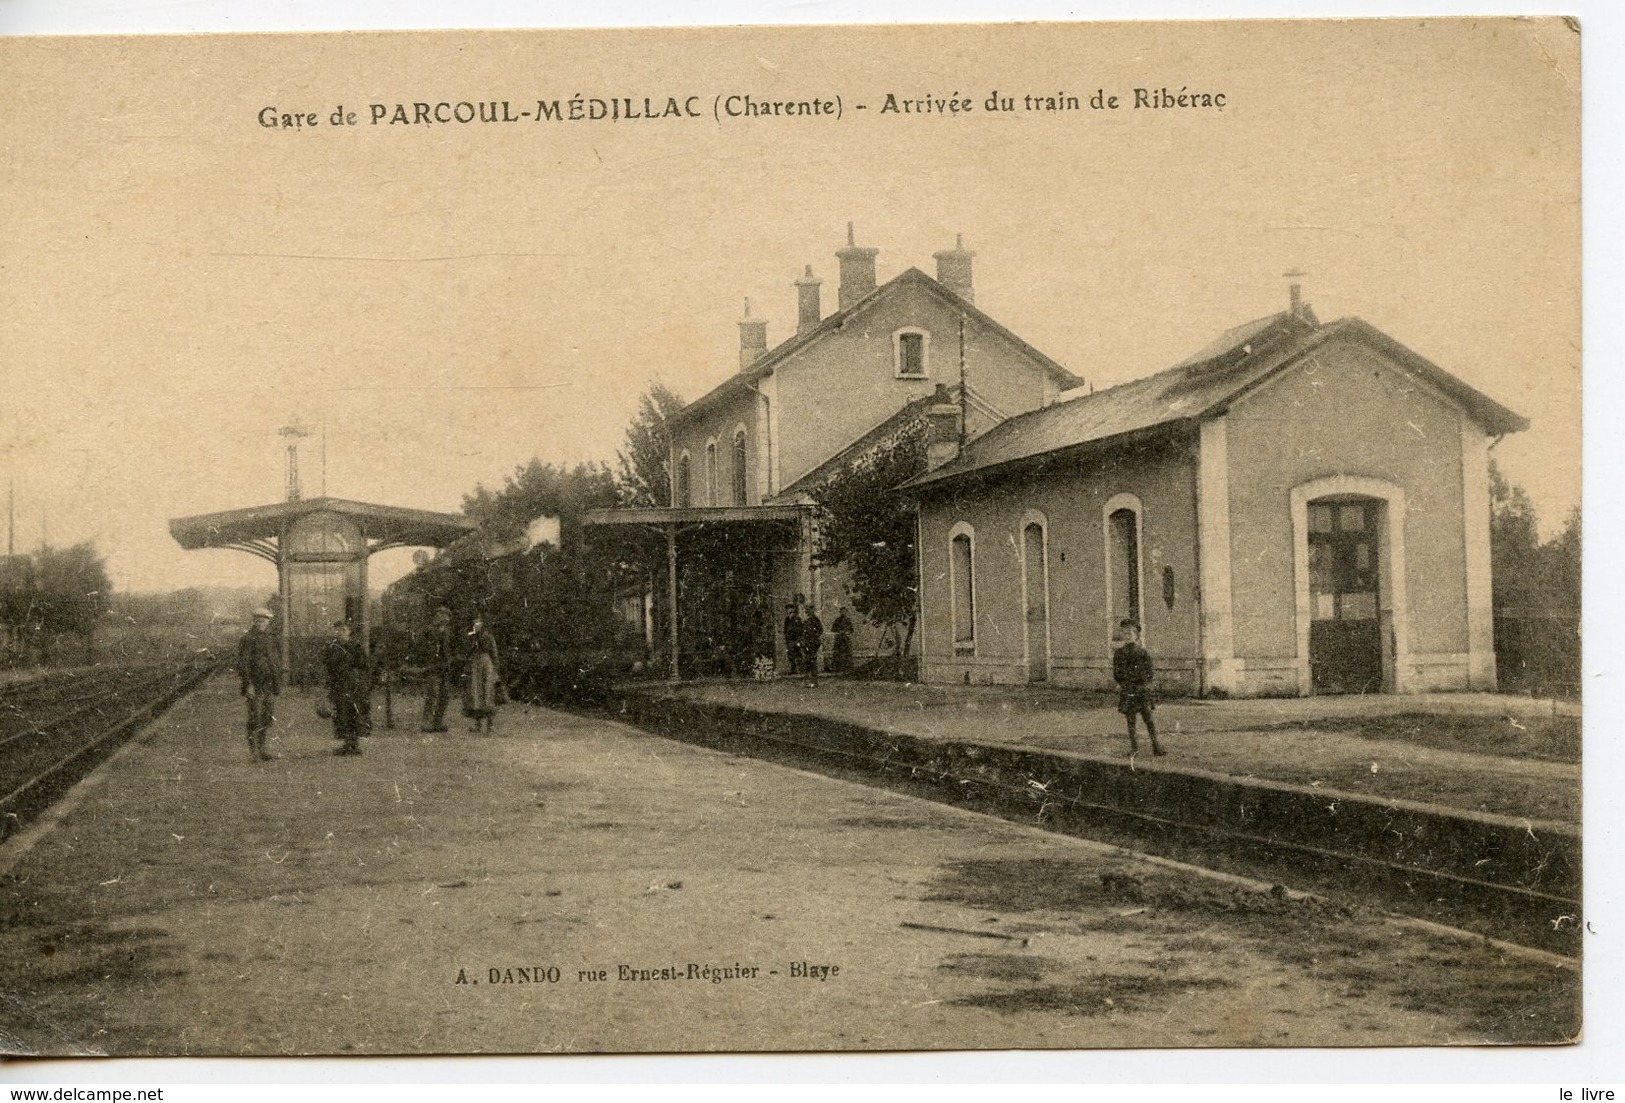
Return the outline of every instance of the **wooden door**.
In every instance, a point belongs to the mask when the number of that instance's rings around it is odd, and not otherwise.
[[[1382,689],[1382,667],[1378,525],[1380,503],[1362,499],[1325,499],[1309,503],[1309,549],[1311,620],[1310,657],[1313,686],[1318,693],[1375,693]]]

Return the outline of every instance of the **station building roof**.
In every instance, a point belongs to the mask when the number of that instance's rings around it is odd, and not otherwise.
[[[1378,349],[1448,397],[1491,434],[1502,434],[1527,430],[1529,421],[1358,318],[1345,318],[1321,325],[1306,306],[1300,313],[1286,312],[1259,319],[1229,330],[1194,355],[1156,374],[1086,395],[1064,396],[1054,404],[1012,417],[966,445],[957,458],[903,485],[910,492],[1087,450],[1140,439],[1224,413],[1234,401],[1295,364],[1328,341],[1345,338]]]
[[[956,292],[914,267],[910,267],[851,305],[822,318],[816,326],[790,337],[671,416],[672,424],[682,424],[725,399],[752,387],[802,350],[838,332],[884,303],[911,288],[919,288],[1008,340],[1047,372],[1056,385],[1063,388],[1077,387],[1085,381],[1038,350]]]

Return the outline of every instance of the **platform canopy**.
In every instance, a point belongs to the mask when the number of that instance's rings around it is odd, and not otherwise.
[[[625,508],[589,510],[584,519],[587,526],[639,526],[661,532],[666,539],[668,604],[673,614],[668,618],[670,678],[675,682],[680,678],[680,643],[677,539],[680,533],[698,530],[724,528],[755,534],[764,534],[771,529],[781,530],[788,525],[801,526],[810,523],[813,511],[809,504],[792,502],[777,505]]]
[[[811,513],[810,507],[796,503],[779,505],[749,506],[671,507],[598,509],[588,510],[584,522],[590,526],[638,525],[660,528],[673,525],[681,527],[700,525],[742,525],[768,523],[799,522]]]
[[[278,540],[291,523],[314,513],[332,513],[348,518],[358,526],[366,543],[367,554],[402,546],[444,547],[477,528],[474,521],[460,515],[323,497],[290,501],[173,519],[169,523],[170,533],[184,549],[224,548],[245,551],[273,562],[278,562]]]

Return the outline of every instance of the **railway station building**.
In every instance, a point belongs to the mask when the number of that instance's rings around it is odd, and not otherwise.
[[[1528,428],[1525,419],[1356,317],[1321,324],[1293,286],[1289,310],[1235,327],[1186,360],[1150,377],[1018,412],[953,450],[903,490],[918,504],[922,677],[929,682],[1110,686],[1114,632],[1125,617],[1139,621],[1163,684],[1181,692],[1245,696],[1495,689],[1487,452],[1502,435]]]
[[[839,281],[835,311],[824,313],[821,282],[809,265],[794,283],[797,325],[794,334],[770,348],[766,319],[752,314],[749,302],[739,326],[739,363],[720,384],[681,410],[670,422],[672,482],[668,506],[656,509],[598,510],[588,516],[588,525],[642,525],[665,535],[667,568],[665,603],[679,611],[666,642],[668,669],[683,674],[743,674],[770,656],[781,671],[788,667],[782,627],[784,608],[802,597],[812,605],[828,630],[843,607],[855,625],[853,649],[859,660],[881,646],[880,633],[853,610],[845,572],[815,565],[817,538],[811,492],[825,477],[864,453],[904,421],[945,402],[960,410],[963,432],[974,438],[1014,415],[1039,408],[1083,381],[976,307],[971,253],[960,242],[936,255],[935,278],[913,266],[883,283],[877,282],[877,248],[858,245],[849,224],[846,246],[838,250]]]

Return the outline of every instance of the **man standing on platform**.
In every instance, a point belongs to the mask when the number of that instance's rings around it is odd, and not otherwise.
[[[273,637],[269,630],[272,614],[269,609],[260,608],[253,611],[251,627],[238,643],[236,667],[240,677],[241,691],[247,705],[247,738],[252,757],[263,762],[278,757],[267,750],[268,732],[274,721],[274,702],[280,691],[280,672],[273,651]]]
[[[801,672],[802,662],[802,648],[801,621],[798,615],[798,605],[790,603],[786,603],[783,624],[783,633],[789,674],[793,677]]]
[[[429,651],[424,706],[421,725],[422,732],[447,732],[445,717],[450,691],[458,672],[458,657],[454,650],[451,628],[451,610],[444,605],[435,609],[429,637]]]
[[[801,648],[801,655],[808,687],[816,687],[818,683],[820,656],[824,627],[814,608],[809,603],[800,607],[799,631]]]
[[[359,739],[370,722],[370,695],[372,675],[369,659],[362,643],[353,637],[349,622],[340,620],[333,625],[334,634],[324,650],[323,657],[336,737],[343,740],[343,744],[335,753],[342,755],[357,755],[361,753]]]
[[[831,662],[832,673],[847,674],[851,672],[852,662],[852,640],[854,625],[846,609],[843,605],[839,610],[831,628],[833,635],[833,650]]]

